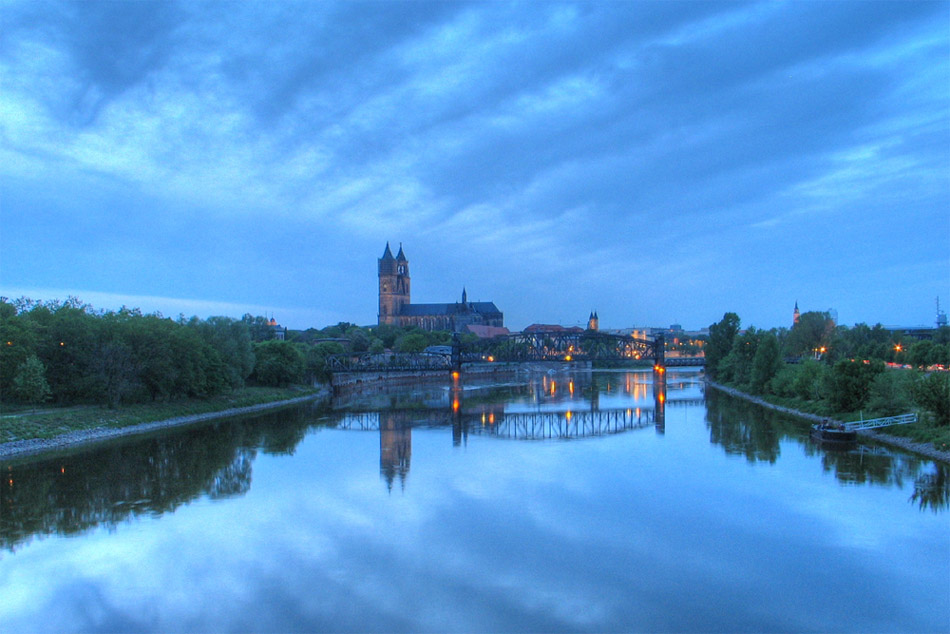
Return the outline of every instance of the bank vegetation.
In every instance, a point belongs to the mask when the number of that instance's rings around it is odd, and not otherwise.
[[[941,327],[932,341],[904,341],[879,325],[871,327],[861,323],[852,328],[836,325],[826,313],[803,313],[799,321],[790,329],[759,330],[752,326],[742,330],[740,319],[735,313],[726,313],[721,321],[711,325],[706,348],[706,372],[714,381],[762,398],[769,403],[808,413],[849,421],[918,412],[918,424],[887,427],[886,433],[931,444],[942,452],[950,449],[950,374],[945,370],[950,364],[950,328]]]
[[[75,298],[43,302],[22,298],[12,301],[0,299],[0,443],[16,439],[47,438],[60,433],[103,426],[122,426],[291,398],[320,389],[327,380],[326,357],[333,354],[393,351],[418,352],[430,345],[450,344],[451,333],[433,333],[389,326],[361,327],[347,323],[299,331],[286,331],[262,316],[168,318],[159,313],[146,314],[138,309],[98,310]]]

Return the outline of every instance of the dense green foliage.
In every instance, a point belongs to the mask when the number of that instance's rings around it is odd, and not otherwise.
[[[113,408],[126,404],[209,398],[243,388],[247,384],[276,387],[328,381],[326,362],[328,355],[380,353],[387,349],[399,352],[418,352],[431,345],[451,344],[451,333],[385,326],[364,328],[344,322],[325,328],[286,332],[286,341],[277,337],[285,333],[264,317],[245,315],[241,320],[225,317],[171,319],[126,308],[116,312],[98,311],[72,297],[65,301],[35,302],[24,298],[11,303],[0,299],[0,399],[7,404],[21,403],[34,405],[49,400],[55,405],[100,404]]]
[[[734,340],[739,330],[741,323],[737,313],[725,313],[722,320],[710,326],[708,341],[705,351],[707,366],[715,371],[732,349]]]
[[[778,399],[804,410],[824,415],[855,416],[889,416],[917,410],[928,424],[945,427],[950,426],[950,374],[940,368],[950,366],[950,328],[941,328],[933,340],[903,342],[881,326],[858,325],[853,328],[835,326],[825,313],[805,313],[791,330],[760,331],[751,327],[742,332],[739,319],[734,313],[726,313],[721,321],[710,326],[709,343],[706,350],[706,369],[710,377],[748,392]]]
[[[19,367],[13,381],[15,391],[18,397],[34,406],[50,397],[50,389],[45,377],[47,371],[36,355],[31,355]]]
[[[273,340],[254,343],[254,353],[256,360],[253,373],[253,377],[258,384],[267,386],[284,387],[292,383],[298,382],[303,375],[305,364],[304,354],[295,346],[287,341]]]
[[[160,401],[183,398],[203,398],[243,387],[255,363],[249,333],[244,323],[222,317],[173,321],[156,314],[143,314],[137,310],[123,309],[117,312],[97,312],[73,298],[65,302],[41,303],[21,300],[15,304],[0,302],[0,394],[4,400],[30,401],[23,389],[19,389],[12,374],[29,358],[37,358],[44,369],[50,395],[54,404],[99,403],[113,407],[125,402]]]

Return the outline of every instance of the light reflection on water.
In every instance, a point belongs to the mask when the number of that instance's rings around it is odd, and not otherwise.
[[[40,461],[2,465],[5,480],[1,514],[0,621],[11,631],[217,631],[230,629],[270,631],[945,631],[949,609],[946,588],[950,568],[946,467],[874,445],[831,452],[810,443],[803,424],[704,389],[696,371],[670,371],[664,391],[648,372],[555,373],[502,384],[442,385],[338,398],[335,411],[316,405],[165,434]]]

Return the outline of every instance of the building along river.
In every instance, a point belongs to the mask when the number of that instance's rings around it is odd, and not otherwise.
[[[510,631],[947,632],[950,621],[949,466],[877,444],[819,447],[808,438],[808,424],[705,388],[699,370],[670,370],[661,384],[651,371],[555,372],[525,376],[501,384],[472,381],[356,394],[252,417],[223,420],[36,458],[3,462],[0,519],[0,620],[5,631],[398,631]]]

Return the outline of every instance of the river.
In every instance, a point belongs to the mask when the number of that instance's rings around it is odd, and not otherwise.
[[[704,388],[698,370],[671,370],[660,382],[651,371],[556,372],[354,394],[265,414],[198,425],[43,457],[0,463],[0,623],[7,632],[257,631],[410,632],[945,632],[950,631],[950,480],[947,465],[873,444],[821,447],[808,438],[808,424]]]

